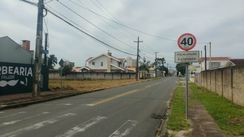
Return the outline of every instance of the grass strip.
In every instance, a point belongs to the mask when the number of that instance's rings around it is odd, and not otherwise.
[[[180,86],[178,86],[175,91],[172,99],[171,106],[171,113],[168,120],[167,124],[167,128],[171,130],[176,131],[184,130],[189,128],[189,124],[186,119],[185,117],[184,94],[184,87]]]
[[[195,97],[204,105],[208,112],[214,119],[218,125],[226,134],[240,136],[244,135],[244,107],[234,104],[230,101],[218,95],[213,92],[208,91],[210,90],[203,89],[198,86],[197,85],[192,83],[190,86],[191,89],[194,97]]]

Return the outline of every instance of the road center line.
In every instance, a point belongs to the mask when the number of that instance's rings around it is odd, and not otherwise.
[[[99,101],[93,102],[95,103],[87,104],[87,106],[94,106],[108,102],[114,100],[118,98],[132,94],[141,91],[138,89],[134,89],[136,90],[133,90],[120,94],[107,98]]]
[[[134,120],[129,120],[127,121],[121,125],[118,129],[113,132],[109,137],[123,137],[129,134],[133,128],[137,125],[138,122]]]
[[[106,119],[106,117],[102,116],[98,116],[96,117],[95,117],[91,119],[76,126],[64,133],[64,134],[56,136],[57,137],[71,137],[77,134],[78,133],[86,131],[86,129],[87,129],[98,123],[104,119]]]

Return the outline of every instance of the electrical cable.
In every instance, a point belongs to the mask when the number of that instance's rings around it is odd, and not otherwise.
[[[134,48],[135,47],[131,46],[128,44],[122,41],[111,34],[102,29],[95,24],[90,21],[84,17],[82,16],[78,13],[63,3],[59,1],[56,1],[59,3],[64,7],[81,18],[91,25],[104,33],[114,39],[127,46],[130,48]]]

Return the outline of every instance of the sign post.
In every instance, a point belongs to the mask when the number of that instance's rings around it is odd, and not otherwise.
[[[189,78],[188,63],[194,62],[198,62],[199,58],[199,51],[188,51],[194,48],[196,44],[196,40],[195,36],[189,33],[183,33],[178,39],[177,43],[179,48],[185,51],[175,52],[175,63],[186,63],[185,83],[185,109],[186,119],[188,119],[188,95],[189,89],[188,84]]]
[[[59,62],[60,68],[60,85],[62,91],[63,88],[63,74],[64,62],[62,58]]]

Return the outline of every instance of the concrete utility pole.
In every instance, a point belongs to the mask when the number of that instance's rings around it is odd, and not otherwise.
[[[205,57],[204,61],[205,59],[205,65],[204,63],[205,67],[205,72],[207,69],[207,57],[206,44],[204,47]]]
[[[157,77],[157,56],[158,52],[155,52],[155,77]]]
[[[211,60],[211,42],[209,42],[209,69],[213,68],[212,67]]]
[[[138,40],[137,41],[133,41],[137,43],[137,56],[136,69],[136,79],[138,82],[139,76],[139,43],[140,43],[144,42],[139,40],[139,36],[138,35]]]
[[[32,96],[35,97],[40,95],[40,86],[41,72],[42,56],[42,43],[43,27],[43,13],[44,5],[43,0],[39,0],[38,5],[38,9],[37,26],[36,39],[35,56],[34,73],[33,89]]]

